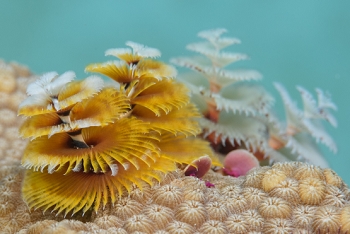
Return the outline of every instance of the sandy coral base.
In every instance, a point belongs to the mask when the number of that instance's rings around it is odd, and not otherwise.
[[[65,217],[48,212],[43,214],[41,210],[29,211],[21,198],[20,185],[23,178],[23,170],[17,160],[8,160],[0,168],[1,179],[0,184],[1,197],[0,212],[0,225],[3,233],[156,233],[189,233],[326,233],[350,233],[350,193],[348,188],[336,174],[328,169],[322,169],[302,163],[284,163],[251,171],[245,176],[237,178],[229,177],[210,172],[201,180],[191,176],[184,176],[182,171],[171,173],[167,175],[163,182],[153,187],[147,187],[142,191],[135,187],[130,195],[121,196],[114,205],[110,204],[96,212],[89,212],[82,216],[81,212],[71,217]],[[207,187],[204,181],[209,181],[216,187]],[[302,190],[304,183],[308,183],[309,191]],[[306,200],[304,192],[314,197]],[[282,175],[284,179],[280,181],[275,178]],[[310,182],[310,178],[315,179],[314,184]],[[313,178],[308,176],[313,173]],[[271,183],[268,187],[265,183]]]

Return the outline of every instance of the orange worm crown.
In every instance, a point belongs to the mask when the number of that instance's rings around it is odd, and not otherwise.
[[[59,75],[54,72],[46,73],[33,83],[29,85],[27,90],[28,98],[21,103],[18,113],[27,118],[20,129],[21,137],[32,138],[25,150],[21,164],[27,169],[22,190],[24,200],[31,207],[74,214],[80,210],[84,213],[91,209],[97,211],[100,205],[104,206],[109,202],[115,202],[117,196],[130,192],[134,184],[142,190],[145,183],[152,185],[167,173],[176,170],[179,163],[196,166],[193,162],[205,155],[210,157],[214,165],[220,165],[219,161],[213,156],[208,143],[195,137],[201,130],[196,120],[200,115],[195,106],[190,102],[187,88],[173,79],[177,71],[170,66],[152,59],[161,55],[159,51],[133,42],[126,42],[132,48],[107,50],[106,55],[114,55],[121,60],[87,66],[86,71],[102,73],[114,81],[109,83],[96,76],[91,76],[83,80],[75,81],[75,73],[69,72]]]

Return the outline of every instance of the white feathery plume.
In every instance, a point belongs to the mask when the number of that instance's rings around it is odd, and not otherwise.
[[[49,72],[44,74],[38,79],[34,82],[28,85],[27,89],[27,93],[29,96],[36,95],[46,95],[52,97],[57,96],[61,89],[68,83],[75,79],[75,73],[71,71],[68,71],[62,74],[63,75],[58,76],[57,72]]]
[[[336,119],[330,114],[329,109],[337,109],[329,96],[324,94],[321,89],[316,89],[318,96],[318,103],[307,90],[299,86],[297,88],[301,95],[304,105],[304,110],[299,110],[296,104],[290,97],[286,89],[280,83],[273,83],[281,96],[285,107],[287,124],[282,124],[271,111],[274,100],[262,87],[255,85],[248,85],[246,81],[254,81],[263,78],[259,72],[252,70],[236,70],[222,69],[226,66],[240,60],[248,59],[247,55],[238,53],[222,52],[221,49],[233,44],[238,44],[241,40],[221,36],[228,30],[222,28],[207,30],[201,32],[197,35],[207,41],[192,43],[185,48],[203,55],[199,57],[181,57],[170,60],[175,64],[182,67],[186,67],[196,72],[196,74],[180,76],[180,80],[187,84],[192,93],[192,99],[203,113],[211,119],[200,119],[199,123],[203,129],[204,137],[214,134],[215,141],[220,139],[223,146],[227,143],[243,145],[252,150],[259,150],[272,162],[295,160],[301,161],[306,160],[321,166],[328,165],[318,150],[316,142],[320,142],[329,147],[332,151],[336,152],[336,146],[332,139],[317,122],[323,119],[336,126]],[[268,144],[270,138],[271,147]],[[272,144],[276,149],[271,148]],[[306,136],[301,137],[304,133]]]
[[[293,137],[289,138],[289,140],[286,146],[286,147],[290,149],[292,154],[298,156],[300,161],[300,157],[313,164],[319,166],[323,168],[325,168],[330,167],[328,163],[324,158],[322,154],[318,149],[317,146],[313,140],[311,136],[305,133],[299,133]]]
[[[289,126],[291,126],[296,129],[302,129],[304,124],[300,123],[304,116],[303,112],[298,109],[295,102],[291,99],[287,91],[282,84],[275,82],[274,85],[277,90],[280,94],[282,98],[284,105],[286,114],[287,124]]]
[[[220,28],[212,30],[207,30],[199,32],[198,35],[200,37],[207,40],[207,42],[202,42],[211,45],[206,47],[212,47],[216,49],[216,50],[220,50],[228,46],[235,44],[240,44],[241,42],[240,40],[236,38],[226,37],[221,37],[222,34],[227,32],[227,30],[223,28]],[[203,47],[205,46],[204,44]]]
[[[203,38],[209,41],[217,39],[224,33],[228,31],[224,28],[218,28],[216,29],[206,30],[202,31],[197,34],[199,38],[200,37]]]
[[[113,49],[109,49],[105,51],[105,56],[113,56],[117,57],[124,54],[132,54],[132,49],[130,48],[111,48]]]
[[[68,71],[64,73],[56,78],[53,79],[46,87],[50,96],[57,96],[63,87],[70,82],[74,80],[76,76],[74,72],[72,71]]]
[[[251,85],[244,83],[239,83],[228,88],[224,89],[218,94],[211,94],[214,99],[218,110],[232,111],[234,113],[256,116],[260,114],[263,114],[267,113],[273,104],[274,100],[261,86],[255,85]]]
[[[319,110],[317,107],[317,105],[316,101],[310,93],[304,88],[300,86],[298,86],[296,87],[300,94],[302,98],[304,106],[304,116],[307,118],[318,118],[320,117]]]
[[[161,56],[161,52],[157,49],[145,46],[141,44],[135,42],[129,41],[128,42],[127,40],[126,45],[132,48],[115,48],[109,49],[105,51],[105,56],[113,56],[118,57],[122,55],[128,54],[132,54],[146,58],[156,58]]]
[[[199,120],[199,123],[203,129],[205,137],[211,134],[211,133],[215,133],[215,141],[220,137],[223,145],[227,139],[234,147],[235,141],[239,143],[255,142],[262,142],[266,141],[267,134],[267,130],[265,125],[261,122],[253,118],[248,116],[236,115],[229,114],[226,118],[222,118],[217,124],[209,120],[203,118]]]
[[[54,78],[58,76],[58,73],[56,72],[47,72],[49,73],[45,73],[38,78],[35,82],[29,84],[26,91],[27,95],[29,96],[41,94],[42,95],[47,95],[47,92],[46,87]]]
[[[28,97],[19,105],[19,114],[27,115],[26,114],[27,111],[21,111],[24,109],[30,110],[31,115],[39,114],[40,112],[45,113],[49,112],[53,110],[57,107],[57,98],[59,94],[66,84],[72,81],[75,77],[75,73],[71,71],[68,71],[59,76],[56,72],[49,72],[44,74],[40,77],[34,82],[28,85],[27,90]]]
[[[317,120],[318,119],[326,119],[320,113],[316,105],[316,102],[308,91],[303,88],[299,86],[297,88],[301,94],[304,104],[304,112],[298,109],[295,103],[291,99],[288,93],[285,89],[281,84],[275,83],[274,85],[279,92],[282,97],[286,111],[287,119],[287,126],[292,127],[298,131],[296,132],[306,132],[314,138],[316,142],[321,142],[329,148],[334,152],[337,152],[337,148],[335,143],[328,133],[326,132]]]
[[[135,42],[129,41],[128,40],[125,44],[133,49],[133,53],[142,57],[146,57],[153,58],[159,57],[161,56],[161,52],[158,49],[145,46],[141,44]]]
[[[85,99],[94,95],[100,91],[103,87],[104,86],[104,82],[101,77],[95,76],[90,76],[82,81],[81,80],[80,91],[72,95],[70,95],[66,98],[64,99],[60,99],[59,103],[55,106],[56,111],[57,110],[61,110],[73,104],[71,103],[76,103],[80,102]],[[69,86],[66,86],[63,90],[62,88],[62,93],[64,93],[68,88],[69,90]]]
[[[324,93],[321,89],[317,88],[315,89],[318,97],[318,106],[321,108],[327,108],[335,110],[337,110],[337,106],[333,103],[331,99],[330,94]]]

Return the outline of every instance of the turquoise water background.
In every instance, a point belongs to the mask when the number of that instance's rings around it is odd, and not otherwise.
[[[123,47],[127,39],[161,49],[163,62],[173,57],[193,54],[185,49],[187,43],[199,41],[195,34],[202,30],[223,27],[229,31],[226,35],[241,38],[242,44],[229,47],[229,51],[246,53],[250,56],[250,60],[237,63],[237,66],[256,69],[265,76],[261,82],[276,98],[276,108],[283,118],[283,109],[280,97],[271,84],[276,81],[283,83],[301,108],[302,104],[295,86],[299,84],[315,94],[314,88],[318,87],[331,93],[334,101],[338,107],[338,111],[334,113],[338,121],[338,128],[334,129],[325,124],[338,146],[338,153],[334,155],[328,149],[323,148],[330,165],[346,182],[350,184],[350,67],[350,1],[301,0],[287,1],[253,1],[249,0],[201,1],[180,0],[176,1],[139,1],[135,0],[123,1],[110,0],[96,1],[89,0],[81,1],[46,1],[42,0],[30,1],[20,1],[0,0],[0,57],[8,61],[14,60],[27,65],[36,73],[51,71],[63,72],[69,70],[74,70],[80,79],[88,76],[84,72],[85,66],[91,63],[106,61],[112,58],[104,57],[104,51],[109,48]]]

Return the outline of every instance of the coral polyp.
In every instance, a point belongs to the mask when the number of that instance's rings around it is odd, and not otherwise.
[[[135,186],[142,190],[145,184],[153,185],[156,181],[160,181],[169,172],[177,170],[178,165],[191,165],[196,168],[196,160],[204,156],[218,166],[218,160],[213,156],[208,143],[202,140],[194,138],[201,130],[196,120],[200,115],[195,106],[191,103],[187,88],[173,79],[175,68],[149,58],[160,56],[159,50],[128,41],[132,49],[110,49],[105,54],[116,56],[122,60],[101,64],[89,65],[85,70],[105,74],[113,80],[107,83],[100,77],[92,76],[76,82],[74,72],[67,72],[61,75],[54,72],[44,74],[27,88],[28,97],[20,104],[18,113],[27,117],[20,129],[20,133],[23,137],[32,139],[26,148],[22,160],[22,165],[27,169],[22,190],[24,199],[31,208],[36,208],[74,214],[79,211],[86,212],[92,209],[96,211],[109,202],[114,203],[119,196],[133,191]]]

